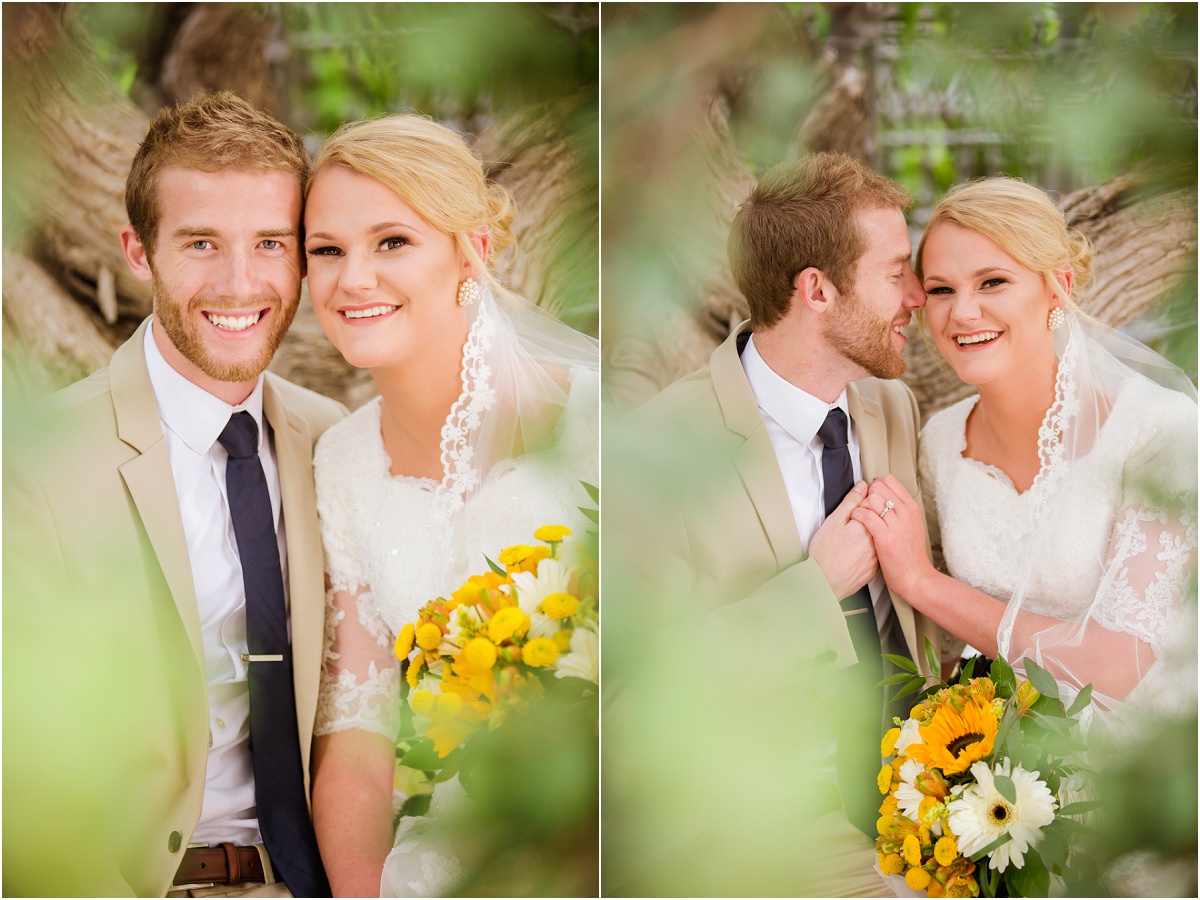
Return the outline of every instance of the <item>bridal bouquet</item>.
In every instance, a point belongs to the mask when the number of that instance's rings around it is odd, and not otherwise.
[[[1062,701],[1054,677],[1028,659],[1023,662],[1029,681],[1019,681],[1004,659],[994,661],[988,677],[973,678],[974,659],[966,665],[958,683],[934,688],[912,708],[909,718],[887,732],[880,748],[885,761],[877,777],[882,800],[876,845],[881,873],[903,880],[909,889],[933,897],[1049,896],[1051,873],[1061,876],[1070,859],[1072,840],[1084,825],[1075,819],[1096,806],[1094,801],[1062,804],[1069,783],[1080,770],[1066,761],[1083,748],[1077,736],[1077,716],[1090,703],[1091,687],[1085,687],[1067,708]],[[913,662],[903,657],[886,656],[906,671],[885,681],[922,681]]]
[[[407,706],[397,755],[402,766],[433,774],[433,781],[444,781],[461,770],[464,747],[475,732],[499,728],[508,716],[549,691],[593,692],[599,680],[598,623],[598,588],[595,560],[582,541],[568,542],[572,530],[560,525],[544,525],[534,532],[535,545],[513,545],[500,551],[497,563],[485,557],[490,570],[471,577],[447,597],[439,597],[422,606],[415,621],[402,626],[395,645],[396,656],[406,664]]]

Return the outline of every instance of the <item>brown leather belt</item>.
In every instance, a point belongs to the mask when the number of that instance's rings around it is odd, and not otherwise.
[[[190,885],[235,885],[245,882],[266,882],[259,850],[253,846],[237,846],[227,841],[214,847],[190,847],[185,850],[182,861],[173,882],[175,886]]]

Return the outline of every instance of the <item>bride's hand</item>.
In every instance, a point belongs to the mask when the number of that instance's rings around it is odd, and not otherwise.
[[[852,514],[852,518],[864,525],[872,537],[880,565],[889,588],[908,599],[917,594],[917,585],[924,576],[934,571],[927,555],[923,511],[899,481],[892,474],[871,482],[867,497]]]

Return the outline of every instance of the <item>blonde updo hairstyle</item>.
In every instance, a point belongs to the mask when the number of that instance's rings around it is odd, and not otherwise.
[[[457,248],[495,288],[499,286],[469,238],[483,231],[490,235],[489,255],[499,254],[512,244],[513,205],[505,188],[487,181],[481,162],[458,133],[424,116],[402,114],[345,124],[327,140],[313,163],[305,187],[305,198],[321,171],[339,165],[372,179],[391,189],[428,223],[451,237]]]
[[[917,277],[923,280],[923,252],[926,239],[936,225],[942,222],[951,222],[986,237],[1024,267],[1040,275],[1055,296],[1078,311],[1075,301],[1063,289],[1054,273],[1068,265],[1073,273],[1072,295],[1080,296],[1093,279],[1091,264],[1093,250],[1086,236],[1066,223],[1065,217],[1044,191],[1017,178],[1006,176],[994,176],[965,183],[950,190],[936,205],[918,246],[914,268]]]

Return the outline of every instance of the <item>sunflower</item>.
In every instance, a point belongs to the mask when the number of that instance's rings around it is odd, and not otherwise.
[[[966,771],[973,763],[986,757],[992,752],[997,730],[997,722],[989,704],[983,705],[973,701],[966,701],[961,711],[948,703],[939,707],[928,724],[919,728],[922,743],[909,748],[910,758],[923,763],[930,768],[937,768],[947,775]]]

